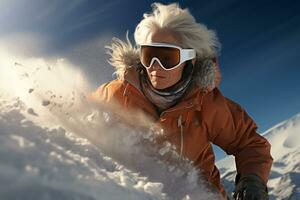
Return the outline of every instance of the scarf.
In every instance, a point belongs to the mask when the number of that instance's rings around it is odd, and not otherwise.
[[[183,71],[181,79],[174,85],[165,89],[158,89],[154,88],[149,79],[147,73],[146,69],[141,70],[140,81],[140,83],[142,91],[147,99],[153,104],[154,104],[157,109],[158,112],[160,113],[178,103],[181,98],[182,98],[189,87],[190,83],[192,82],[193,68],[194,67],[191,61],[188,61]]]

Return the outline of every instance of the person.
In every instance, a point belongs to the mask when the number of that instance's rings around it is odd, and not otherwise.
[[[205,178],[226,198],[228,197],[220,181],[220,174],[215,164],[215,159],[211,143],[218,145],[228,154],[235,156],[237,172],[234,198],[243,200],[268,199],[267,183],[272,161],[269,142],[256,132],[257,127],[254,121],[241,106],[223,95],[219,88],[221,77],[218,58],[221,47],[215,32],[204,25],[197,22],[187,9],[183,9],[176,3],[166,5],[159,3],[152,4],[153,13],[144,13],[144,17],[137,26],[134,33],[136,46],[132,45],[127,37],[127,43],[114,37],[108,52],[111,56],[109,63],[116,69],[117,78],[102,85],[92,93],[92,98],[97,101],[109,103],[115,100],[125,111],[140,110],[151,118],[163,128],[167,140],[176,146],[179,154],[191,160],[195,166],[200,170]]]

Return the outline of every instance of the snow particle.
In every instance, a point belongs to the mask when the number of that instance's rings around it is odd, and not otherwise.
[[[38,116],[38,114],[32,109],[34,108],[29,108],[27,111],[27,113],[33,115],[34,116]]]
[[[48,100],[43,100],[42,103],[43,106],[48,106],[50,103],[50,101]]]
[[[39,169],[30,165],[26,165],[24,169],[26,170],[24,171],[37,175],[39,173]]]
[[[144,185],[144,190],[148,193],[152,194],[156,194],[157,195],[162,193],[163,185],[162,183],[153,183],[149,182]]]

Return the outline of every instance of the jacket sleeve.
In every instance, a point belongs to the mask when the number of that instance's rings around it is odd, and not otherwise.
[[[262,136],[257,133],[257,128],[256,124],[243,108],[234,102],[227,98],[224,98],[226,106],[225,112],[223,109],[226,114],[220,115],[223,117],[215,117],[216,120],[215,127],[217,127],[212,129],[214,133],[210,135],[210,141],[219,146],[224,150],[225,150],[227,154],[235,156],[235,160],[237,172],[241,174],[255,174],[259,176],[266,184],[268,180],[269,174],[273,160],[270,154],[270,150],[271,146],[269,142]]]
[[[124,83],[119,80],[114,80],[109,82],[108,82],[101,85],[94,91],[90,93],[89,98],[91,100],[95,102],[102,103],[115,103],[116,101],[120,104],[123,98],[123,93],[122,93],[124,89]]]

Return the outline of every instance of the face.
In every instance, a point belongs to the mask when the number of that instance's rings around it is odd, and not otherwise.
[[[163,69],[157,61],[155,61],[151,67],[147,68],[147,72],[149,79],[151,82],[154,88],[159,89],[164,89],[174,85],[175,84],[181,79],[183,69],[186,63],[183,63],[175,69],[167,71]],[[149,38],[147,38],[147,43],[153,43],[155,42],[173,44],[179,46],[180,46],[180,39],[178,36],[171,32],[167,30],[158,30],[149,35]]]

